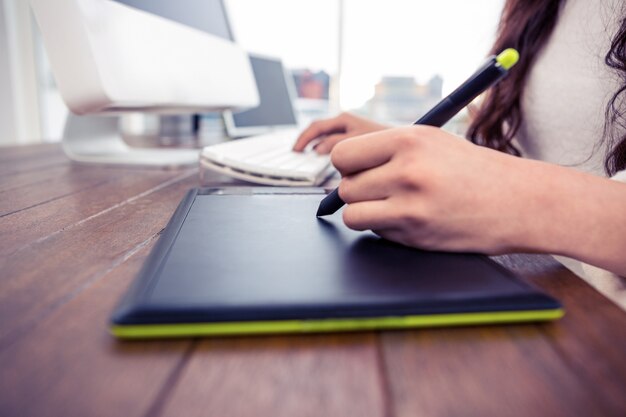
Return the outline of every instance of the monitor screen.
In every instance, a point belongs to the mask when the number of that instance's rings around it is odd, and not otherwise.
[[[240,128],[262,126],[270,126],[293,125],[297,122],[292,103],[289,88],[281,60],[260,57],[251,55],[250,59],[257,86],[259,93],[260,103],[258,107],[245,111],[233,114],[233,120],[235,127]]]
[[[120,3],[157,15],[188,26],[225,39],[233,41],[233,35],[229,24],[224,5],[223,0],[114,0]]]

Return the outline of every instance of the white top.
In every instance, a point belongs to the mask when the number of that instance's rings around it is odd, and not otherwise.
[[[530,72],[521,103],[524,120],[517,137],[522,153],[527,157],[572,167],[600,175],[604,174],[603,167],[607,147],[600,144],[603,133],[604,113],[608,101],[621,84],[618,74],[604,63],[604,58],[610,47],[610,43],[619,26],[621,16],[622,0],[566,0],[557,25],[547,44],[542,50]]]
[[[621,84],[619,76],[604,63],[604,58],[610,47],[611,40],[617,31],[624,11],[623,0],[567,0],[551,38],[538,56],[535,64],[531,70],[521,101],[524,120],[516,139],[524,156],[574,168],[598,175],[605,175],[603,166],[608,147],[601,142],[605,118],[604,113],[608,101]],[[601,290],[610,286],[614,301],[626,308],[626,293],[623,282],[611,273],[561,257],[557,259]],[[626,171],[622,171],[613,178],[626,182]]]

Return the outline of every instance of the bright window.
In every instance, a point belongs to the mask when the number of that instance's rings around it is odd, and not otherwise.
[[[448,93],[472,73],[485,57],[492,43],[504,0],[412,0],[227,0],[237,41],[249,50],[281,57],[289,68],[316,72],[323,70],[331,76],[331,98],[336,100],[335,109],[358,111],[369,116],[388,121],[402,123],[415,119],[443,94]],[[332,85],[339,85],[338,91],[333,94]]]

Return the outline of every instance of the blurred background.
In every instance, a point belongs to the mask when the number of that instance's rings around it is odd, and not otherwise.
[[[305,123],[314,118],[325,117],[341,111],[352,111],[379,121],[394,124],[408,124],[424,113],[438,100],[457,86],[480,65],[490,47],[504,0],[312,0],[225,0],[235,41],[249,51],[282,58],[285,65],[291,70],[298,93],[297,106]],[[31,14],[27,0],[0,0],[0,146],[60,141],[68,111],[56,88],[39,32]],[[462,134],[467,124],[467,113],[460,113],[446,128]],[[206,129],[219,130],[219,114],[208,114],[200,117]]]

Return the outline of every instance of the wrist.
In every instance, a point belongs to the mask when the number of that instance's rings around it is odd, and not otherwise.
[[[536,252],[567,256],[620,274],[626,273],[626,265],[621,254],[626,246],[626,215],[623,210],[626,205],[626,185],[607,179],[572,169],[537,161],[526,161],[524,172],[528,173],[525,193],[520,193],[520,209],[516,215],[522,220],[517,223],[519,239],[515,242],[518,249],[527,252]]]
[[[579,220],[580,214],[575,207],[580,199],[578,192],[572,185],[578,181],[577,177],[580,173],[573,170],[539,161],[523,159],[516,159],[518,175],[516,179],[517,186],[511,196],[515,200],[513,214],[510,219],[512,226],[509,230],[508,242],[511,250],[521,252],[558,254],[572,257],[573,249],[572,232]]]

